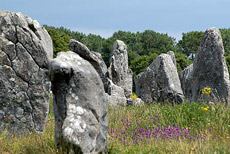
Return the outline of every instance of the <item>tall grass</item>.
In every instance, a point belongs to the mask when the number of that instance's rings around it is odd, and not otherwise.
[[[108,130],[109,134],[109,153],[230,153],[230,108],[222,104],[212,105],[207,105],[203,103],[185,103],[180,105],[176,105],[146,104],[142,106],[114,107],[109,107],[108,112],[109,126]],[[64,153],[56,149],[54,138],[54,117],[52,108],[52,104],[44,133],[43,134],[29,133],[19,137],[11,136],[12,137],[7,136],[5,132],[0,135],[0,154],[11,153],[26,153],[30,154],[43,153],[49,154],[58,153]],[[171,138],[165,135],[170,131],[175,131]],[[145,133],[150,132],[150,130],[155,131],[154,133],[146,135]],[[125,136],[125,143],[122,137]],[[181,133],[178,137],[176,133]],[[192,136],[195,140],[189,138]],[[134,130],[135,128],[135,138],[134,135]],[[187,136],[185,135],[188,130]],[[127,123],[127,118],[128,120],[128,126]]]
[[[40,153],[48,154],[52,154],[57,152],[55,143],[54,138],[54,123],[55,123],[53,110],[52,95],[51,95],[48,118],[44,132],[42,134],[38,134],[34,132],[27,133],[17,137],[14,135],[11,136],[7,135],[7,130],[6,130],[1,134],[0,135],[0,154],[22,154],[20,153],[27,154],[42,154]]]
[[[147,105],[136,107],[130,106],[125,108],[123,107],[109,108],[109,147],[111,153],[178,153],[230,153],[230,108],[222,104],[212,105],[207,105],[203,103],[186,103],[179,105],[163,105],[159,104]]]
[[[42,134],[37,134],[34,132],[25,134],[18,137],[17,137],[13,135],[9,137],[8,135],[7,137],[7,131],[4,131],[0,136],[0,153],[2,154],[6,154],[10,153],[15,154],[25,153],[32,154],[49,153],[47,154],[55,153],[56,151],[56,149],[54,139],[54,117],[53,115],[49,115],[49,116],[44,133]]]

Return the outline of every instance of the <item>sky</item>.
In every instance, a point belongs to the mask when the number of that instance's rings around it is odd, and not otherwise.
[[[229,10],[230,0],[1,0],[0,6],[0,10],[6,10],[14,12],[21,12],[42,24],[57,27],[62,26],[69,29],[87,34],[91,33],[100,35],[106,38],[110,37],[114,32],[119,30],[135,32],[142,32],[145,30],[153,30],[162,33],[166,33],[170,36],[174,37],[178,40],[180,40],[183,32],[185,33],[191,31],[204,31],[210,27],[225,28],[230,28],[230,8]]]

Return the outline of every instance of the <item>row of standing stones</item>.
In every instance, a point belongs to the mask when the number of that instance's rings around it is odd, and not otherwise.
[[[213,27],[206,30],[203,37],[196,55],[194,62],[182,71],[178,76],[175,57],[173,52],[171,50],[166,54],[162,54],[155,59],[152,63],[145,71],[141,73],[135,78],[136,94],[145,102],[167,101],[171,103],[180,103],[184,102],[184,98],[190,102],[211,102],[215,103],[222,102],[226,103],[230,102],[230,84],[229,75],[224,55],[224,50],[222,38],[219,30]],[[210,87],[210,95],[202,94],[202,89]]]
[[[123,42],[118,40],[114,42],[110,55],[110,66],[107,68],[100,54],[89,50],[86,46],[75,40],[70,40],[69,47],[70,51],[58,53],[57,57],[53,60],[53,52],[52,41],[46,30],[36,21],[20,13],[14,13],[7,11],[0,11],[0,71],[1,75],[0,80],[0,133],[6,129],[11,134],[15,133],[18,135],[30,131],[43,132],[48,115],[50,90],[53,92],[53,100],[55,119],[55,138],[57,146],[67,147],[75,152],[90,153],[106,153],[108,144],[107,130],[108,126],[107,111],[107,104],[113,106],[120,105],[125,106],[131,104],[136,105],[140,105],[144,102],[148,102],[167,101],[171,103],[182,103],[185,95],[186,100],[199,102],[203,101],[201,90],[205,87],[211,88],[212,92],[209,101],[218,102],[218,101],[229,102],[229,77],[224,55],[224,50],[221,36],[219,30],[215,28],[208,29],[205,33],[196,57],[193,64],[189,66],[178,75],[174,53],[170,51],[166,54],[159,55],[146,70],[138,75],[135,79],[136,93],[139,98],[135,99],[130,97],[132,93],[132,72],[128,67],[128,60],[127,47]]]

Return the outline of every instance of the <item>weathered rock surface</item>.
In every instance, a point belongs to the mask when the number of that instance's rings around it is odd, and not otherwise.
[[[33,131],[42,132],[46,123],[49,106],[49,102],[50,82],[48,76],[48,64],[53,56],[52,40],[44,27],[40,26],[38,22],[20,13],[14,13],[6,11],[0,11],[0,75],[1,73],[0,82],[0,132],[7,128],[9,133],[14,133],[19,134],[28,131]]]
[[[173,51],[168,51],[167,54],[170,55],[175,66],[178,66],[176,64],[176,60],[175,55]]]
[[[105,93],[102,82],[98,74],[91,64],[72,51],[58,53],[57,58],[52,60],[49,66],[50,76],[52,83],[52,89],[54,96],[53,103],[54,101],[55,125],[55,136],[56,142],[58,146],[63,146],[71,147],[75,153],[79,152],[86,153],[95,153],[106,152],[107,148],[107,129],[108,125],[107,116],[107,106]]]
[[[91,63],[98,73],[101,78],[103,82],[105,91],[108,92],[108,84],[107,71],[107,67],[100,53],[91,51],[83,44],[80,42],[73,39],[71,39],[69,43],[69,46],[70,50],[78,54],[84,59]]]
[[[137,96],[147,103],[158,101],[168,101],[174,103],[182,103],[183,101],[183,94],[179,78],[176,67],[175,66],[170,55],[166,54],[161,54],[157,59],[153,61],[151,65],[143,72],[138,75],[135,79],[136,91]]]
[[[124,93],[124,89],[116,85],[109,79],[108,80],[109,82],[108,87],[108,91],[107,100],[108,104],[112,105],[110,106],[115,106],[119,105],[121,106],[125,106],[127,105],[127,101]]]
[[[127,97],[129,97],[132,93],[132,70],[128,68],[128,59],[127,46],[122,41],[118,40],[116,40],[113,45],[110,55],[110,66],[108,69],[110,79],[114,82],[113,83],[124,89],[125,95]]]
[[[124,89],[113,83],[111,79],[109,79],[107,67],[101,56],[101,54],[96,52],[91,51],[83,44],[73,39],[71,41],[70,39],[69,46],[70,50],[78,54],[84,59],[91,63],[98,73],[101,78],[104,85],[104,88],[106,93],[107,101],[110,105],[115,106],[117,105],[126,106],[127,103],[124,91]],[[127,86],[132,86],[132,72],[130,72],[129,69],[127,75],[128,77],[126,81],[128,83]],[[130,89],[132,89],[132,87],[127,87]],[[131,93],[132,93],[132,91],[128,91]]]
[[[181,83],[182,90],[186,99],[191,102],[192,101],[191,97],[192,99],[192,86],[191,86],[193,83],[193,64],[191,64],[183,70],[179,75],[179,76]]]
[[[185,86],[184,92],[187,99],[198,102],[202,102],[203,100],[201,96],[202,96],[202,89],[206,87],[211,89],[211,96],[210,101],[215,102],[221,101],[228,102],[230,101],[230,86],[228,70],[226,64],[224,54],[224,49],[222,40],[221,35],[218,29],[214,28],[209,28],[204,34],[202,41],[195,58],[193,65],[193,69],[192,73],[188,73],[192,75],[192,84],[190,85],[190,80],[188,83],[184,82]],[[186,78],[183,77],[181,78],[182,82],[187,80],[186,79]],[[188,89],[187,89],[188,85],[192,87]],[[185,72],[187,71],[186,69]]]
[[[127,105],[140,106],[144,105],[144,102],[139,98],[128,98],[127,101]]]

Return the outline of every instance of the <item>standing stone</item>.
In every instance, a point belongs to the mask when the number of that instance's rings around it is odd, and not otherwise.
[[[52,90],[54,95],[53,104],[54,102],[55,125],[55,139],[58,146],[63,146],[63,148],[67,147],[72,150],[76,153],[82,152],[83,153],[95,153],[106,152],[107,148],[107,129],[108,125],[107,114],[107,106],[105,93],[102,82],[98,74],[91,64],[72,51],[58,53],[57,57],[51,61],[49,66],[50,76],[52,84]]]
[[[107,67],[100,53],[91,51],[83,44],[80,42],[73,39],[71,39],[69,43],[69,46],[70,50],[78,54],[84,59],[91,63],[98,73],[101,78],[103,82],[105,91],[108,92],[108,82],[109,82],[107,78]]]
[[[144,102],[149,103],[157,101],[161,102],[164,101],[168,101],[172,103],[182,103],[183,101],[183,94],[179,78],[176,67],[175,66],[170,55],[166,54],[162,54],[156,59],[155,59],[149,67],[135,78],[136,92],[137,96],[141,98]]]
[[[7,11],[0,11],[0,75],[1,73],[0,82],[0,132],[6,129],[10,133],[14,133],[19,134],[28,131],[33,131],[42,132],[44,128],[47,118],[49,106],[49,102],[50,82],[48,76],[48,64],[53,56],[52,40],[46,30],[36,21],[20,13],[14,13]]]
[[[186,99],[190,102],[192,101],[192,92],[193,76],[193,64],[191,64],[183,70],[180,74],[179,76],[181,83],[182,90]]]
[[[224,54],[224,49],[222,40],[221,35],[218,29],[214,28],[209,28],[209,29],[205,31],[204,35],[194,61],[193,65],[192,78],[191,91],[186,89],[188,88],[185,88],[184,92],[186,97],[191,96],[191,98],[188,97],[187,99],[191,99],[193,101],[200,102],[204,101],[202,95],[202,89],[205,88],[211,88],[210,100],[208,101],[217,102],[221,101],[225,102],[229,102],[230,100],[230,86],[228,70],[226,64]],[[181,77],[182,81],[184,80],[183,76],[182,78]],[[186,84],[186,87],[190,86]]]
[[[126,97],[130,97],[132,94],[133,80],[133,73],[131,69],[128,69],[126,81],[125,80],[126,84],[126,90],[124,89]]]
[[[84,59],[91,63],[98,73],[102,80],[104,85],[105,92],[107,93],[106,95],[108,104],[109,104],[112,106],[120,105],[122,106],[126,106],[127,102],[124,92],[124,89],[114,84],[108,76],[107,66],[106,65],[102,58],[100,53],[95,52],[91,51],[83,44],[73,39],[71,41],[70,39],[69,46],[70,50],[78,54]],[[131,84],[129,83],[133,81],[132,80],[132,72],[128,71],[129,78],[127,80],[128,86],[132,86],[132,82]],[[129,87],[129,89],[132,89],[132,87]],[[129,92],[132,93],[132,92],[133,91]]]
[[[128,59],[127,46],[122,41],[118,40],[116,40],[113,45],[110,55],[110,66],[108,69],[110,79],[114,82],[113,83],[119,86],[124,89],[125,95],[127,97],[129,97],[132,93],[132,70],[128,68]]]

